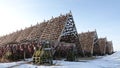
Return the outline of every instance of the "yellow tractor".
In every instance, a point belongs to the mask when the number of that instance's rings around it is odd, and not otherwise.
[[[53,54],[53,49],[50,43],[50,41],[44,40],[45,41],[41,41],[41,48],[40,48],[34,52],[33,57],[33,63],[36,64],[48,64],[52,65],[53,63],[53,56],[52,52]]]

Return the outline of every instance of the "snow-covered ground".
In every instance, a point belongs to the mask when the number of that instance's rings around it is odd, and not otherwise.
[[[71,62],[60,60],[54,60],[54,63],[56,63],[56,65],[50,66],[44,66],[42,65],[38,66],[30,64],[23,64],[27,62],[26,60],[26,62],[22,61],[9,63],[0,63],[0,68],[5,68],[10,67],[16,65],[15,67],[12,68],[120,68],[120,52],[117,52],[112,55],[108,55],[103,57],[98,57],[97,59],[87,60],[85,61],[87,62],[81,62],[83,61],[79,62]],[[22,65],[18,66],[17,65],[21,64]]]

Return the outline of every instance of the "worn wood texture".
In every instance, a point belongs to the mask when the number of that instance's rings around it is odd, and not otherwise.
[[[96,43],[98,37],[97,36],[97,32],[96,31],[88,32],[90,31],[83,33],[79,34],[80,42],[86,56],[92,56],[93,54],[93,50],[94,46]]]

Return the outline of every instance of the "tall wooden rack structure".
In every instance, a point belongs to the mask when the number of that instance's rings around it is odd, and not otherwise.
[[[76,49],[78,53],[77,52],[77,56],[79,53],[80,56],[84,56],[84,54],[82,48],[80,44],[78,35],[74,22],[73,17],[71,12],[67,14],[54,19],[53,18],[49,21],[48,22],[48,23],[43,32],[41,35],[40,40],[39,38],[40,41],[44,40],[48,40],[54,42],[54,44],[49,46],[53,46],[54,50],[53,52],[52,50],[52,54],[53,56],[56,51],[56,48],[60,49],[59,48],[59,42],[72,43],[74,43],[75,44],[77,49]],[[37,57],[35,58],[40,58],[40,59],[44,57],[42,55],[48,54],[47,53],[42,54],[41,52],[40,54],[41,50],[39,50],[39,56],[35,57],[37,56],[33,56],[33,58]],[[46,58],[47,61],[49,58]],[[49,55],[51,53],[48,52]],[[37,60],[34,61],[37,62]],[[44,49],[43,47],[42,49]],[[35,53],[36,55],[36,52]]]

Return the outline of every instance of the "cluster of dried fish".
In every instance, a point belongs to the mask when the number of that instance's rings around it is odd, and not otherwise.
[[[85,56],[88,56],[99,55],[112,54],[114,52],[113,49],[112,40],[111,42],[107,42],[107,39],[105,38],[98,38],[98,36],[96,30],[94,31],[88,32],[90,31],[83,33],[79,34],[79,36],[80,42],[84,52]]]
[[[77,55],[84,56],[102,55],[106,54],[112,54],[113,52],[113,47],[112,42],[106,40],[106,38],[102,38],[98,39],[97,32],[95,31],[82,33],[78,35],[73,18],[71,12],[65,15],[61,15],[58,17],[53,18],[47,21],[45,21],[39,24],[37,24],[34,26],[29,27],[22,30],[11,33],[11,34],[0,37],[0,58],[4,57],[2,56],[9,52],[10,51],[13,56],[14,53],[14,55],[16,54],[20,55],[23,54],[22,51],[20,50],[29,50],[25,53],[30,54],[34,54],[30,52],[30,51],[34,52],[33,48],[36,48],[36,46],[40,46],[40,44],[39,44],[41,40],[47,40],[54,41],[52,47],[57,50],[54,51],[56,51],[55,55],[61,56],[65,57],[65,56],[72,47],[73,49],[73,45],[71,43],[74,43],[76,47],[75,51],[77,51]],[[16,53],[15,53],[11,50],[14,50],[15,48]],[[24,45],[23,44],[23,43],[28,43]],[[17,51],[21,52],[20,54],[17,53],[19,52]],[[60,43],[62,42],[66,42],[64,43]],[[65,43],[68,43],[69,43],[69,47],[68,44]],[[31,57],[31,56],[32,55],[28,56]],[[37,44],[32,44],[35,43]]]

